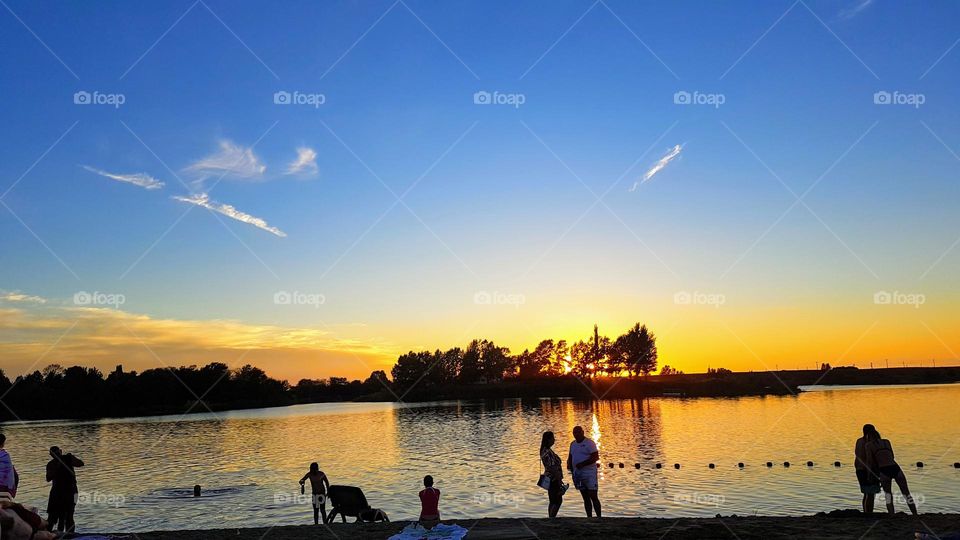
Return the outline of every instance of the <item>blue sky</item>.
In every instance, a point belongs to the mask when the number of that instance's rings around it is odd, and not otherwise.
[[[878,0],[726,3],[544,2],[299,2],[50,3],[7,1],[0,11],[0,117],[4,118],[0,164],[0,290],[46,300],[40,305],[7,300],[10,328],[6,336],[9,372],[28,368],[68,327],[76,291],[123,293],[122,315],[157,323],[224,321],[259,329],[310,330],[324,343],[285,366],[271,340],[208,346],[210,357],[257,349],[256,360],[284,376],[362,372],[412,347],[448,347],[482,335],[522,349],[545,337],[581,338],[595,321],[614,334],[640,319],[661,330],[661,353],[692,370],[717,361],[760,368],[738,341],[767,361],[804,363],[811,355],[846,355],[870,321],[910,318],[916,338],[884,343],[893,358],[955,358],[960,342],[944,334],[956,307],[955,279],[960,250],[948,250],[960,234],[958,49],[960,5],[946,1],[909,5]],[[113,334],[97,334],[99,310],[83,308],[86,341],[66,345],[62,355],[102,365],[129,353]],[[876,313],[871,296],[880,289],[924,293],[924,310]],[[672,299],[679,290],[724,294],[726,310],[684,312]],[[158,338],[136,353],[143,367],[159,357],[172,363],[204,361]],[[200,196],[266,222],[285,237],[177,199]],[[249,151],[251,169],[202,178],[197,162],[232,158]],[[803,321],[789,355],[766,343],[767,325],[795,326]],[[497,291],[524,297],[524,305],[487,309],[472,302],[476,291]],[[323,306],[279,306],[271,300],[279,290],[323,295]],[[145,174],[165,184],[150,190],[93,173],[83,165],[115,175]],[[324,95],[318,106],[274,104],[277,91]],[[123,95],[121,106],[74,104],[79,91]],[[721,106],[675,104],[677,91],[722,96]],[[477,91],[522,96],[522,106],[474,103]],[[635,192],[628,189],[677,144],[681,153]],[[874,94],[922,96],[922,106],[875,104]],[[315,157],[297,174],[285,174],[300,149]],[[803,335],[837,330],[816,350]],[[718,325],[736,328],[720,342],[704,331]],[[851,355],[865,362],[885,352],[869,348]]]

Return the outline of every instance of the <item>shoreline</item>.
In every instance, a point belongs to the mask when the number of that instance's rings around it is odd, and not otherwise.
[[[891,517],[884,514],[862,515],[858,510],[843,510],[801,517],[729,516],[710,518],[607,518],[599,519],[577,518],[492,518],[443,520],[447,524],[457,524],[469,530],[466,539],[495,539],[628,538],[668,538],[673,539],[728,538],[740,539],[759,538],[882,539],[895,538],[913,540],[915,532],[932,533],[940,537],[950,533],[960,532],[960,514],[921,514],[918,518],[901,513]],[[400,531],[409,521],[373,524],[335,523],[328,526],[296,525],[239,529],[161,531],[123,535],[114,533],[111,537],[148,540],[291,540],[323,538],[384,539]]]

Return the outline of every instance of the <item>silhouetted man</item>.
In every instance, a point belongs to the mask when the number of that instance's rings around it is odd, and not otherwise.
[[[860,490],[863,495],[862,502],[862,509],[865,514],[870,514],[874,511],[875,497],[881,489],[880,481],[875,462],[871,454],[866,448],[867,438],[868,434],[875,431],[874,425],[866,424],[862,427],[864,436],[857,440],[855,446],[855,472],[859,484]]]
[[[571,472],[574,485],[580,492],[582,496],[587,517],[591,517],[595,511],[597,518],[601,517],[601,506],[598,496],[598,473],[596,464],[599,460],[598,447],[594,441],[585,437],[582,426],[576,426],[573,430],[574,441],[571,443],[567,461],[567,467]]]
[[[51,530],[56,529],[61,532],[71,533],[75,530],[74,513],[77,501],[78,489],[76,478],[75,467],[84,467],[84,462],[70,453],[63,454],[59,447],[53,446],[49,451],[51,458],[46,467],[46,480],[52,483],[48,503],[48,520]]]
[[[0,433],[0,492],[7,493],[10,499],[15,499],[19,482],[19,477],[15,467],[9,454],[4,447],[5,446],[6,438],[4,434]]]

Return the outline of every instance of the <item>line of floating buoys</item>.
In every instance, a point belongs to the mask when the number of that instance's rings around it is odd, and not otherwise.
[[[624,469],[628,466],[623,462],[608,462],[607,466],[611,469],[616,468]],[[805,462],[806,466],[811,468],[816,466],[815,461],[809,460]],[[917,461],[914,465],[918,468],[925,468],[925,463],[922,461]],[[781,463],[784,468],[791,468],[791,462],[785,461]],[[745,462],[737,462],[736,467],[742,469],[746,467]],[[836,468],[842,467],[841,461],[834,461],[832,465]],[[775,464],[769,460],[764,464],[768,468],[772,468]],[[634,468],[638,470],[642,468],[642,464],[638,462],[634,464]],[[716,469],[716,463],[710,462],[707,466],[711,469]],[[955,462],[951,465],[956,469],[960,469],[960,462]],[[663,463],[655,463],[654,468],[659,469],[663,468]],[[673,468],[679,470],[681,467],[681,463],[674,463]],[[601,469],[602,464],[598,462],[596,466]]]

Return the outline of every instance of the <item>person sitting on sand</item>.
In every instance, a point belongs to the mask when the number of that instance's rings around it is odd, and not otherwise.
[[[434,481],[432,476],[428,475],[423,478],[424,489],[419,492],[419,497],[421,501],[421,511],[419,519],[420,525],[429,530],[440,523],[440,514],[438,509],[440,496],[440,490],[434,487]]]
[[[6,493],[11,500],[16,497],[19,480],[19,476],[10,456],[4,447],[5,446],[6,438],[4,434],[0,433],[0,493]]]
[[[324,472],[320,471],[317,461],[310,464],[309,471],[300,479],[301,493],[303,493],[306,480],[310,479],[312,495],[313,514],[315,525],[319,524],[321,517],[325,525],[328,522],[325,510],[326,494],[330,484],[328,479]]]
[[[598,518],[601,517],[601,507],[598,495],[598,474],[596,464],[599,460],[598,447],[594,441],[585,437],[582,426],[577,426],[572,430],[575,440],[571,443],[567,461],[567,468],[571,471],[574,485],[580,492],[582,496],[587,517],[592,517],[594,510]]]
[[[56,529],[61,532],[73,533],[75,528],[74,515],[77,499],[78,489],[75,468],[84,466],[84,462],[70,453],[64,454],[58,446],[52,446],[49,452],[52,459],[46,464],[46,480],[51,483],[47,510],[50,530]]]
[[[866,447],[868,441],[867,436],[875,430],[874,426],[870,424],[863,425],[863,436],[857,439],[855,446],[855,473],[863,496],[862,501],[862,509],[865,514],[872,514],[875,503],[875,495],[880,492],[880,484],[879,473],[876,469],[876,465]]]
[[[877,430],[873,429],[866,436],[867,440],[866,449],[875,464],[880,476],[880,481],[885,497],[887,510],[890,515],[895,514],[892,491],[892,482],[895,480],[913,515],[918,515],[917,509],[908,487],[905,475],[895,460],[891,442],[882,438]]]

